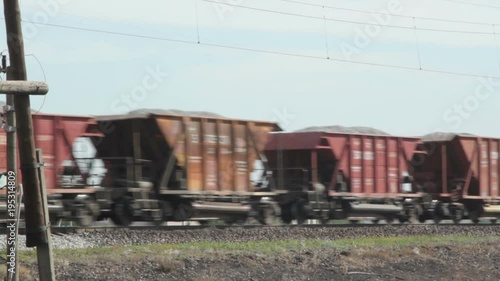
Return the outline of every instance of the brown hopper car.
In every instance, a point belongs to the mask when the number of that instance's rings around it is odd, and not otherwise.
[[[139,199],[143,205],[135,209],[149,210],[154,205],[153,198],[160,197],[161,216],[167,219],[182,220],[190,219],[196,214],[195,210],[222,212],[243,212],[247,210],[241,202],[255,196],[260,197],[274,195],[269,189],[262,190],[252,183],[251,176],[255,161],[261,159],[263,149],[267,141],[268,133],[280,129],[275,123],[229,119],[211,113],[170,111],[137,111],[130,114],[117,116],[101,116],[97,118],[99,130],[103,135],[93,139],[97,152],[96,157],[103,160],[108,170],[104,183],[105,187],[117,187],[113,193],[108,195],[112,197],[110,201],[117,200],[121,203],[118,208],[132,204],[132,198]],[[121,218],[116,221],[122,224],[133,219]],[[138,182],[144,183],[135,190],[133,184]],[[119,210],[112,210],[116,205],[109,207],[112,213],[118,214]],[[219,206],[212,202],[222,202],[227,204]],[[242,197],[235,202],[234,196]]]
[[[349,215],[361,214],[388,219],[399,218],[403,220],[409,219],[409,212],[405,213],[404,205],[408,202],[404,200],[420,197],[414,191],[411,178],[412,169],[411,162],[413,154],[422,152],[417,151],[417,145],[421,141],[417,138],[396,137],[383,134],[369,134],[338,126],[334,131],[319,129],[295,132],[273,133],[269,143],[266,148],[266,153],[271,167],[279,171],[276,175],[275,181],[285,188],[302,185],[310,192],[309,208],[327,220],[336,217],[335,212],[342,211],[345,217]],[[370,204],[353,204],[362,201]],[[332,206],[332,200],[338,206]],[[322,192],[324,197],[318,196]]]
[[[423,147],[427,152],[427,156],[420,160],[421,164],[416,166],[414,177],[423,192],[429,195],[427,205],[433,204],[430,200],[434,200],[434,206],[423,208],[431,210],[421,219],[432,218],[437,221],[449,217],[458,221],[466,216],[474,221],[478,221],[480,216],[493,216],[500,213],[500,200],[499,181],[500,167],[499,163],[500,139],[475,136],[437,133],[428,135],[422,138],[424,143]]]

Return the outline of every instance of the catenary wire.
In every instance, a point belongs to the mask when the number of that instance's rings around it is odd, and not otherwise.
[[[198,0],[193,0],[195,9],[196,21],[196,25],[197,37],[198,43],[200,42],[200,38],[199,21],[199,17],[198,4]]]
[[[225,3],[223,4],[219,2],[211,0],[201,0],[201,1],[223,5],[226,5],[239,8],[252,10],[271,13],[283,15],[299,17],[319,20],[323,20],[337,22],[348,23],[362,25],[371,25],[389,28],[410,30],[414,30],[414,27],[405,26],[389,25],[384,25],[376,23],[371,23],[363,22],[348,20],[344,20],[329,18],[324,19],[323,17],[314,16],[292,13],[273,10],[253,7],[235,4],[229,3]],[[424,28],[417,28],[417,30],[426,31],[436,32],[453,33],[470,34],[487,35],[493,35],[493,32],[479,32],[475,31],[455,30],[444,29]]]
[[[484,4],[472,3],[463,1],[451,0],[445,0],[443,1],[454,3],[466,5],[481,7],[491,8],[496,9],[500,9],[500,6],[496,6]]]
[[[86,28],[56,24],[42,23],[30,21],[23,21],[26,22],[33,23],[53,27],[90,32],[123,36],[130,37],[163,41],[196,45],[201,45],[226,49],[245,51],[278,55],[303,58],[334,61],[353,64],[390,68],[408,70],[420,71],[432,73],[445,74],[468,77],[488,78],[498,80],[500,80],[500,77],[496,76],[489,76],[477,74],[465,73],[440,70],[426,69],[419,69],[414,67],[391,65],[389,64],[353,61],[345,59],[331,58],[309,55],[266,50],[256,49],[218,44],[192,41],[168,38],[135,34],[102,30]]]
[[[418,20],[426,20],[444,22],[458,23],[478,25],[490,25],[493,23],[481,22],[469,21],[457,20],[453,20],[440,18],[426,17],[417,17],[406,15],[401,15],[381,12],[369,11],[357,9],[340,7],[325,5],[315,4],[292,0],[280,0],[280,1],[310,6],[323,7],[331,9],[356,12],[370,14],[384,15],[397,17],[404,18],[412,19],[414,18]]]

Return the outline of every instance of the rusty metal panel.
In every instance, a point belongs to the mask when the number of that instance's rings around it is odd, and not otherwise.
[[[398,148],[398,143],[397,139],[390,138],[388,141],[388,146],[387,150],[388,158],[388,183],[389,193],[397,193],[399,190],[398,186],[399,182],[399,178],[401,175],[399,171],[400,152]]]
[[[180,166],[185,166],[186,161],[186,157],[185,153],[186,149],[185,142],[186,136],[186,132],[184,132],[184,123],[182,118],[174,117],[167,117],[163,118],[157,118],[156,121],[162,135],[160,138],[164,138],[167,142],[169,146],[174,148],[174,152],[177,160]]]
[[[490,193],[489,187],[490,187],[489,177],[490,161],[488,154],[489,151],[488,140],[483,139],[479,139],[478,142],[479,142],[480,152],[478,155],[480,158],[478,162],[479,162],[479,166],[480,192],[480,196],[488,196]]]
[[[187,179],[188,189],[192,191],[198,191],[203,189],[202,180],[202,166],[201,143],[201,120],[189,120],[187,123],[187,137],[186,144],[188,152],[187,155],[187,168],[188,172],[187,175]]]
[[[373,136],[353,136],[351,140],[350,146],[352,150],[351,153],[352,157],[351,162],[350,174],[352,189],[352,193],[363,193],[367,194],[378,193],[400,193],[400,179],[404,171],[409,173],[408,163],[403,156],[403,152],[398,145],[400,139],[393,137],[385,137],[387,146],[379,138],[378,142]],[[402,140],[405,143],[413,143],[416,148],[416,139],[410,142]],[[374,152],[376,144],[378,144],[378,152]]]
[[[490,174],[491,182],[491,195],[495,197],[499,197],[500,196],[499,187],[499,178],[498,180],[500,166],[498,162],[500,149],[500,140],[496,139],[498,140],[490,140],[490,148],[491,170],[491,176]]]
[[[498,149],[500,141],[499,139],[486,138],[478,139],[480,147],[480,151],[479,155],[480,159],[480,174],[479,178],[480,182],[480,192],[479,196],[486,197],[499,197],[498,186]]]
[[[374,144],[373,143],[373,138],[369,137],[363,137],[363,166],[365,167],[364,178],[365,178],[364,183],[365,187],[364,192],[367,193],[372,193],[376,192],[375,187],[375,181],[376,183],[374,167],[375,161],[373,149]]]
[[[279,130],[278,126],[273,123],[233,120],[222,118],[183,117],[175,116],[154,115],[150,117],[155,120],[168,146],[174,149],[177,164],[186,170],[187,180],[186,184],[189,191],[253,191],[254,189],[249,180],[250,174],[253,169],[253,161],[260,158],[260,154],[268,140],[269,132]]]
[[[205,156],[206,161],[204,162],[205,168],[205,182],[206,190],[212,191],[216,191],[218,188],[218,167],[217,163],[218,155],[218,145],[219,139],[217,135],[217,121],[211,120],[204,123],[204,129],[205,137],[204,135],[205,152]]]
[[[359,136],[352,136],[349,148],[351,149],[350,153],[351,159],[350,173],[351,185],[351,192],[356,193],[362,193],[363,189],[363,171],[362,160],[361,141]]]
[[[248,163],[248,157],[247,153],[249,153],[248,147],[247,136],[247,124],[235,123],[234,126],[234,162],[235,166],[234,168],[233,175],[235,183],[235,191],[244,191],[248,190],[249,186],[248,177],[249,172],[247,167],[254,164]]]
[[[233,133],[232,127],[232,123],[227,121],[219,123],[219,160],[220,170],[219,170],[220,188],[219,189],[223,191],[232,191],[234,186],[233,185],[233,175],[234,171],[233,162],[233,151],[232,147],[233,143],[232,133]]]
[[[386,139],[376,137],[375,142],[375,152],[376,174],[376,193],[384,193],[388,192],[387,185],[388,184],[387,177],[388,171],[387,166],[386,143]]]

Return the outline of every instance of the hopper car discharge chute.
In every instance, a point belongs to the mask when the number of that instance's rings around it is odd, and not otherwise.
[[[212,113],[200,112],[187,112],[175,110],[140,110],[124,115],[97,117],[97,125],[88,131],[101,134],[91,138],[97,151],[96,158],[102,160],[107,171],[102,183],[103,189],[96,193],[104,215],[110,217],[117,225],[127,225],[135,221],[152,221],[156,223],[193,220],[203,223],[210,219],[222,219],[228,222],[244,222],[250,215],[265,224],[276,210],[272,202],[278,195],[273,191],[272,184],[267,181],[266,160],[262,152],[269,133],[280,129],[275,123],[229,119]],[[254,169],[254,164],[257,160],[262,163],[262,168]],[[252,177],[257,174],[257,181]]]

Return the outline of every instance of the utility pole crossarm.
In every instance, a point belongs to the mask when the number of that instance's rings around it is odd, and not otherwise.
[[[0,81],[0,93],[5,94],[13,94],[17,95],[21,94],[36,95],[46,95],[49,89],[48,85],[44,82],[34,81]]]

